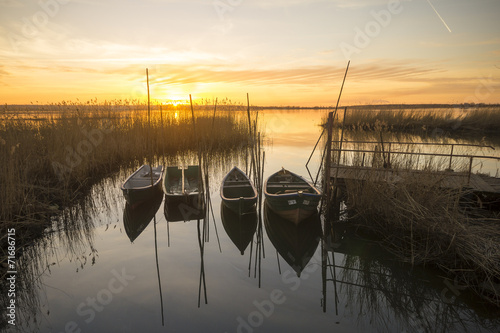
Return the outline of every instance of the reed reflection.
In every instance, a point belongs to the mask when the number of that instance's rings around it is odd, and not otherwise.
[[[482,304],[474,303],[472,298],[468,298],[468,292],[462,289],[460,297],[451,299],[442,296],[453,292],[448,289],[447,280],[427,269],[419,269],[403,264],[396,264],[391,255],[382,249],[378,243],[362,238],[346,226],[325,223],[325,236],[322,243],[323,251],[323,294],[322,303],[324,312],[327,312],[327,304],[333,304],[337,316],[340,309],[350,311],[355,316],[362,316],[364,320],[359,320],[360,325],[371,325],[364,327],[359,325],[358,330],[390,331],[413,332],[494,332],[500,324],[497,310],[488,311]]]

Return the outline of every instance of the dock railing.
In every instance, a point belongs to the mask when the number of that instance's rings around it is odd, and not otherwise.
[[[472,172],[473,164],[475,159],[485,159],[500,160],[499,156],[456,153],[455,147],[476,148],[487,148],[491,150],[495,150],[494,146],[488,145],[457,143],[442,143],[420,142],[375,141],[362,141],[336,140],[332,140],[330,144],[331,151],[338,153],[337,163],[332,163],[330,168],[336,168],[340,166],[340,157],[342,153],[363,153],[363,156],[368,153],[374,154],[379,153],[383,155],[386,169],[391,167],[391,155],[421,156],[428,157],[444,157],[449,158],[448,167],[448,171],[452,171],[452,165],[453,159],[460,158],[465,158],[469,160],[468,169],[468,176],[469,180]],[[394,148],[396,147],[424,146],[449,147],[449,153],[412,151],[402,151]],[[345,146],[350,144],[373,145],[376,147],[381,147],[380,151],[373,149],[361,149],[345,148]],[[364,168],[364,156],[360,165]],[[331,147],[336,144],[339,148]]]

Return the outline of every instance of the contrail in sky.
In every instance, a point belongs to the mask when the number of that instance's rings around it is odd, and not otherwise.
[[[439,18],[445,26],[450,33],[451,33],[451,29],[448,26],[444,20],[437,11],[430,1],[431,0],[427,0],[427,1],[432,8],[435,12]]]

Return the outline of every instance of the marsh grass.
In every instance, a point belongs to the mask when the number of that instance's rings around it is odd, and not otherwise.
[[[245,119],[236,112],[217,112],[215,118],[213,110],[206,108],[195,109],[195,125],[189,108],[185,106],[164,108],[154,107],[149,118],[146,105],[137,103],[112,103],[98,104],[95,100],[84,103],[72,103],[68,102],[46,106],[30,106],[27,112],[7,110],[1,115],[0,134],[0,205],[0,227],[5,228],[14,223],[16,227],[30,229],[31,224],[47,218],[86,194],[92,185],[101,178],[118,170],[123,166],[137,166],[151,160],[157,163],[160,157],[197,149],[202,142],[209,153],[236,150],[251,144]]]
[[[489,311],[475,302],[473,306],[465,306],[459,299],[452,303],[443,299],[442,292],[444,286],[442,274],[429,274],[429,269],[420,269],[404,264],[395,264],[386,253],[370,242],[365,241],[356,248],[362,249],[363,255],[346,254],[341,264],[337,277],[339,281],[349,281],[345,284],[340,284],[341,294],[345,295],[347,304],[357,304],[359,308],[352,316],[362,316],[369,319],[369,327],[359,327],[358,330],[363,331],[371,330],[388,332],[395,331],[394,327],[395,323],[399,323],[398,332],[444,332],[451,331],[458,332],[481,331],[481,327],[486,327],[492,330],[499,325],[500,320],[494,311]],[[356,245],[357,240],[349,238],[347,233],[346,238]],[[447,291],[446,296],[454,295],[451,291]],[[416,319],[414,314],[418,314],[417,320],[408,320],[408,318]]]
[[[345,202],[353,220],[360,230],[371,235],[380,240],[383,245],[404,261],[416,265],[427,265],[439,268],[452,279],[458,281],[461,288],[473,291],[495,305],[500,307],[500,248],[497,243],[500,238],[500,220],[497,213],[479,209],[476,203],[478,197],[469,189],[448,189],[440,186],[447,173],[441,172],[448,168],[448,159],[428,158],[418,160],[418,155],[402,155],[391,160],[391,168],[396,171],[401,170],[420,170],[403,179],[382,181],[373,172],[373,178],[369,172],[364,180],[345,180]],[[382,168],[382,159],[380,150],[362,158],[360,153],[343,154],[342,164],[360,165],[364,159],[366,167]],[[452,165],[455,171],[467,171],[466,161],[455,160]],[[358,148],[367,149],[366,145],[357,145]],[[411,150],[416,148],[405,148]]]
[[[442,131],[459,132],[476,131],[497,132],[500,127],[500,106],[491,106],[471,108],[440,108],[418,109],[406,108],[404,107],[391,109],[383,108],[365,108],[349,107],[346,115],[345,128],[353,130],[371,131],[380,129],[393,132],[406,131],[412,132],[433,131],[438,130]],[[342,115],[336,124],[339,128],[342,123]]]
[[[462,207],[464,194],[436,188],[434,180],[424,175],[407,182],[398,184],[367,182],[349,182],[347,203],[351,210],[355,210],[355,220],[362,228],[379,238],[388,248],[403,260],[415,265],[428,265],[438,267],[460,283],[460,288],[472,290],[500,307],[500,291],[498,287],[500,283],[500,249],[497,242],[500,237],[500,221],[497,216],[485,216],[484,212],[467,211]]]

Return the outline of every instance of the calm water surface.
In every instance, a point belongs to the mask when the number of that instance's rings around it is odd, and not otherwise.
[[[223,176],[235,163],[245,170],[245,162],[235,157],[228,157],[225,162],[212,166],[210,172],[210,189],[213,214],[208,221],[167,222],[161,196],[153,221],[141,232],[135,231],[132,243],[124,227],[125,203],[119,186],[132,170],[125,170],[95,186],[92,195],[92,209],[81,213],[81,231],[51,231],[43,245],[45,266],[32,296],[35,309],[23,311],[22,322],[30,322],[21,330],[45,332],[351,332],[499,332],[498,316],[488,313],[469,300],[467,291],[454,289],[453,283],[435,273],[400,265],[373,244],[342,234],[336,239],[327,241],[325,248],[328,258],[322,261],[322,248],[316,224],[298,229],[269,217],[269,224],[263,218],[249,217],[249,224],[256,224],[254,235],[252,228],[242,231],[241,239],[253,237],[247,248],[234,232],[236,218],[229,216],[222,224],[219,188]],[[316,111],[260,112],[266,134],[265,177],[283,167],[304,176],[308,175],[305,164],[321,131],[320,123],[323,112]],[[320,159],[318,152],[312,158],[310,169],[315,176]],[[291,255],[303,263],[302,269],[289,265]],[[196,163],[194,157],[186,155],[183,162]]]

